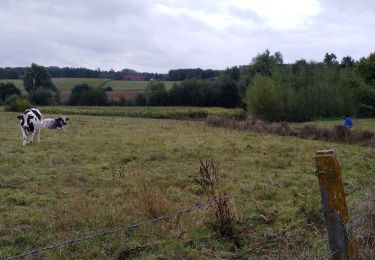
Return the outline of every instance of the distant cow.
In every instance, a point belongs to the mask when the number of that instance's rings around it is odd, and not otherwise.
[[[70,118],[62,116],[55,119],[47,118],[43,120],[42,121],[42,128],[51,129],[58,129],[65,130],[64,127],[64,126],[68,124],[66,123],[70,120],[68,119]]]
[[[26,139],[27,135],[31,135],[28,143],[32,143],[34,138],[35,131],[39,132],[38,133],[38,136],[37,141],[40,142],[40,133],[43,117],[43,116],[39,110],[35,108],[31,108],[26,110],[17,117],[20,121],[22,134],[23,141],[23,145],[26,145]]]

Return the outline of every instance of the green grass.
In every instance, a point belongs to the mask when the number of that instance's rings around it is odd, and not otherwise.
[[[327,243],[320,204],[320,195],[317,179],[314,173],[314,154],[319,149],[336,148],[342,168],[350,213],[353,218],[358,214],[356,206],[361,202],[363,193],[371,184],[375,167],[375,154],[372,148],[298,139],[291,137],[272,136],[207,127],[202,121],[159,120],[121,117],[97,117],[72,115],[66,131],[43,130],[40,144],[36,143],[23,147],[16,113],[0,112],[0,127],[0,258],[74,238],[132,224],[148,218],[150,212],[146,204],[145,190],[160,202],[155,208],[156,212],[170,211],[193,205],[198,201],[204,201],[205,197],[194,182],[199,170],[199,160],[213,158],[220,168],[223,189],[232,192],[251,188],[259,183],[272,183],[276,186],[270,190],[240,196],[233,199],[238,219],[236,225],[240,233],[242,248],[234,250],[230,242],[219,238],[213,227],[212,212],[204,210],[167,221],[124,233],[120,233],[42,253],[36,258],[59,259],[112,259],[132,251],[133,257],[146,259],[160,256],[177,259],[185,258],[246,258],[254,259],[277,258],[328,258],[325,250]],[[268,224],[261,221],[259,215],[277,214],[275,220]],[[149,249],[129,250],[149,244]]]
[[[133,117],[152,118],[175,119],[200,119],[205,118],[209,115],[215,115],[239,118],[244,116],[244,112],[243,109],[230,109],[215,107],[130,107],[87,107],[65,106],[48,106],[44,107],[39,107],[43,113],[63,114],[70,115],[80,115],[103,116],[122,116]]]
[[[115,91],[144,91],[146,88],[149,81],[128,81],[116,80],[97,78],[53,78],[52,80],[55,85],[62,91],[70,91],[76,85],[86,83],[94,87],[104,87],[102,88],[111,87]],[[0,83],[5,82],[11,82],[22,91],[24,92],[25,90],[23,85],[23,81],[21,79],[15,80],[8,80],[0,79]],[[171,89],[173,85],[177,81],[163,81],[167,89]]]
[[[115,91],[145,91],[146,88],[149,81],[130,81],[116,80],[112,80],[107,82],[107,83],[103,85],[103,88],[110,87]],[[176,81],[162,81],[165,85],[166,89],[171,89],[173,85],[174,84],[178,82]]]
[[[22,91],[25,91],[23,84],[23,81],[18,79],[0,79],[0,83],[8,83],[8,82],[12,83],[18,88]]]
[[[112,80],[108,79],[94,78],[53,78],[52,80],[54,84],[58,87],[60,91],[71,91],[72,88],[76,85],[85,83],[93,87],[100,87],[104,85],[108,82]]]

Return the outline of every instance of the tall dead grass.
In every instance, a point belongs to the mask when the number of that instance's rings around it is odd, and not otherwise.
[[[272,123],[267,123],[263,121],[249,117],[244,120],[240,120],[215,116],[208,116],[206,120],[207,124],[214,127],[220,127],[245,131],[249,131],[259,133],[265,133],[283,136],[294,136],[305,139],[324,140],[324,141],[343,142],[349,144],[356,144],[374,147],[375,145],[375,132],[357,129],[350,129],[342,125],[335,125],[331,128],[325,128],[307,124],[300,127],[293,127],[291,123],[286,122]]]
[[[354,221],[353,227],[357,242],[358,256],[362,259],[375,259],[375,188],[371,187],[365,197],[364,202],[360,206],[360,211],[361,213]]]

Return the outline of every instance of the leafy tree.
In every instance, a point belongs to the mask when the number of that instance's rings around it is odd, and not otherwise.
[[[16,95],[20,96],[21,94],[21,92],[13,83],[9,82],[7,83],[0,83],[0,101],[2,101],[4,102],[7,97],[11,95]]]
[[[17,79],[19,78],[19,74],[23,73],[23,69],[21,68],[12,68],[6,67],[8,68],[0,68],[0,79]]]
[[[34,63],[33,63],[30,68],[27,68],[24,76],[23,81],[26,91],[31,92],[39,88],[48,89],[52,91],[56,91],[57,90],[56,86],[52,83],[51,77],[48,74],[45,68]]]
[[[202,105],[205,106],[220,106],[221,104],[220,100],[221,96],[221,82],[217,80],[213,81],[211,81],[206,83],[203,87],[202,91],[203,97],[203,101]]]
[[[157,106],[166,105],[167,101],[167,92],[165,86],[162,82],[158,81],[150,81],[147,86],[146,88],[145,95],[147,100],[147,104]]]
[[[270,50],[267,49],[265,52],[259,54],[254,58],[252,60],[252,64],[250,68],[250,72],[251,72],[253,77],[256,73],[258,73],[264,76],[271,76],[278,65],[284,64],[283,63],[283,58],[281,53],[277,52],[273,55],[271,55]]]
[[[35,90],[34,90],[30,93],[29,98],[30,102],[34,105],[50,105],[54,103],[55,103],[54,94],[55,93],[51,90],[49,89],[39,88]]]
[[[241,102],[241,98],[240,95],[239,90],[236,83],[233,79],[229,78],[223,78],[220,84],[220,105],[227,108],[233,108],[239,106]]]
[[[279,103],[277,95],[277,91],[275,82],[269,77],[264,76],[260,74],[258,74],[254,77],[252,85],[248,89],[246,97],[246,102],[248,111],[253,115],[263,119],[270,120],[279,120],[279,112],[277,107]]]
[[[330,65],[337,65],[338,63],[336,55],[332,53],[326,53],[323,61],[325,63],[323,64]]]
[[[168,94],[168,104],[170,105],[174,105],[178,106],[179,105],[186,105],[187,101],[185,101],[184,90],[184,85],[180,83],[174,83]]]
[[[207,81],[192,79],[190,79],[174,85],[168,94],[169,98],[169,104],[173,105],[186,106],[197,106],[208,105],[205,95],[207,94],[206,87],[207,89]]]
[[[142,94],[139,94],[136,96],[135,103],[137,106],[146,106],[147,104],[147,100],[144,94],[140,93]]]
[[[346,56],[342,58],[340,65],[343,68],[353,68],[355,63],[354,59],[350,56]]]
[[[237,81],[239,80],[240,76],[240,69],[236,66],[235,66],[231,68],[227,68],[224,72],[224,75],[227,77],[229,77],[234,80]]]
[[[364,79],[365,83],[375,86],[375,52],[373,53],[372,53],[367,57],[365,57],[361,58],[359,62],[357,67],[357,71],[358,75]]]
[[[108,101],[107,96],[104,90],[99,88],[94,88],[90,86],[87,84],[79,84],[81,85],[77,85],[72,89],[70,97],[69,102],[72,105],[77,105],[96,106],[100,106],[107,105]]]

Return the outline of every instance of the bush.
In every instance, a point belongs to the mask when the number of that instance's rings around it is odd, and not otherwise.
[[[54,94],[51,90],[47,89],[40,88],[35,90],[30,93],[29,98],[30,102],[35,105],[49,105],[55,103]]]
[[[165,86],[163,82],[160,82],[150,81],[147,86],[145,93],[148,105],[155,106],[161,106],[166,104],[167,100],[167,92]]]
[[[147,101],[145,95],[143,94],[139,94],[136,96],[135,103],[138,106],[145,106],[147,105]]]
[[[8,82],[9,83],[0,83],[0,102],[5,102],[6,98],[11,95],[15,95],[19,96],[21,95],[21,91],[12,83]]]
[[[7,105],[5,109],[6,109],[6,111],[22,112],[27,109],[31,107],[31,105],[27,99],[20,97],[16,95],[12,95],[7,98],[6,103]]]
[[[95,88],[92,87],[86,84],[79,84],[81,85],[77,85],[72,89],[70,98],[69,103],[72,105],[93,106],[100,106],[107,105],[108,103],[107,95],[103,89]]]

